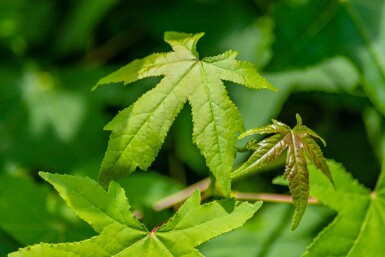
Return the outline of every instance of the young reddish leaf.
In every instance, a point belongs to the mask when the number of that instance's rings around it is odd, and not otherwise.
[[[297,227],[306,209],[309,193],[309,175],[307,167],[307,156],[311,161],[328,179],[334,185],[332,177],[325,159],[319,146],[311,137],[319,138],[325,145],[325,141],[317,134],[306,126],[302,125],[302,118],[297,114],[296,117],[297,121],[297,125],[292,129],[284,123],[274,120],[272,124],[259,128],[250,129],[239,136],[240,139],[250,135],[257,134],[275,134],[258,143],[257,148],[253,143],[251,148],[255,148],[253,153],[250,157],[243,165],[233,172],[231,177],[235,178],[257,171],[266,166],[276,159],[287,149],[287,155],[284,176],[288,181],[291,194],[293,198],[293,202],[295,209],[292,226],[293,231]]]
[[[193,120],[193,140],[205,158],[208,166],[215,177],[223,194],[230,195],[230,174],[236,151],[235,143],[236,139],[236,131],[243,131],[243,121],[236,107],[230,99],[224,86],[222,80],[232,81],[254,89],[274,89],[267,81],[258,74],[251,63],[236,61],[237,52],[229,51],[217,56],[200,59],[196,50],[197,41],[202,37],[203,33],[193,35],[183,33],[167,32],[164,40],[172,46],[173,52],[153,54],[142,59],[136,60],[99,81],[97,86],[101,84],[121,82],[128,83],[151,76],[165,76],[158,85],[138,99],[135,103],[118,114],[105,128],[112,131],[107,151],[100,170],[99,181],[103,186],[108,185],[111,180],[128,175],[138,167],[142,169],[147,169],[156,157],[169,129],[175,118],[187,101],[191,105]]]

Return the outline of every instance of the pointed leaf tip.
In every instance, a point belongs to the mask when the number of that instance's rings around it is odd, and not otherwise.
[[[325,141],[313,131],[302,124],[302,119],[300,115],[296,113],[297,124],[293,129],[281,122],[276,120],[272,120],[272,124],[257,128],[251,129],[240,135],[240,138],[253,134],[275,134],[270,137],[264,139],[257,144],[252,142],[254,152],[246,162],[239,168],[232,173],[232,179],[240,177],[260,170],[264,167],[270,164],[275,160],[288,148],[284,176],[288,179],[290,191],[293,198],[293,203],[295,208],[292,226],[292,230],[296,229],[300,222],[302,217],[305,212],[308,200],[309,190],[309,174],[307,169],[308,159],[305,157],[308,156],[310,160],[327,177],[333,185],[333,179],[329,170],[325,159],[319,146],[312,137],[318,138],[323,142]]]
[[[195,42],[201,38],[205,33],[204,32],[196,33],[197,34],[179,32],[173,31],[168,31],[164,33],[164,40],[167,42],[174,42],[172,41],[178,42],[182,42],[186,40],[188,40],[188,41],[196,39]]]
[[[38,257],[45,256],[66,257],[71,256],[94,257],[121,256],[145,256],[149,257],[168,256],[203,256],[196,247],[211,239],[240,227],[256,213],[261,205],[261,201],[254,204],[246,202],[241,202],[231,199],[215,200],[201,205],[200,191],[196,190],[185,202],[167,223],[156,227],[150,231],[136,219],[132,212],[124,191],[117,183],[112,182],[109,191],[103,190],[96,182],[90,179],[67,175],[51,174],[55,187],[66,202],[73,209],[77,215],[91,225],[98,234],[91,238],[77,242],[53,244],[42,243],[20,249],[16,252],[10,254],[9,257]]]
[[[39,176],[43,178],[43,179],[47,177],[49,173],[41,171],[39,171],[38,174]]]
[[[301,116],[297,113],[296,116],[297,124],[298,128],[300,126],[302,126],[302,120]]]
[[[105,187],[111,180],[129,175],[138,168],[144,170],[148,168],[157,156],[169,130],[176,117],[187,101],[191,105],[193,124],[193,140],[204,157],[207,165],[226,196],[230,193],[231,183],[230,174],[236,152],[236,133],[243,130],[243,120],[238,110],[229,97],[223,81],[229,81],[255,89],[268,88],[267,82],[259,75],[251,63],[235,60],[235,52],[229,51],[219,55],[199,60],[196,48],[197,42],[205,33],[192,34],[173,32],[166,32],[164,38],[171,46],[173,51],[155,54],[133,61],[105,78],[102,82],[122,82],[128,84],[141,79],[161,76],[165,77],[155,87],[143,95],[133,104],[120,113],[107,125],[106,129],[112,130],[107,150],[100,169],[99,179]]]
[[[195,34],[188,33],[184,33],[172,31],[169,31],[164,33],[164,41],[170,44],[174,51],[178,51],[178,46],[182,46],[193,53],[198,59],[199,55],[196,49],[196,46],[198,41],[204,34],[204,32],[199,33]]]

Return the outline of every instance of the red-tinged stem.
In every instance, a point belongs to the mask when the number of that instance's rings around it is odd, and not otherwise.
[[[151,230],[149,234],[150,234],[151,237],[154,233],[155,235],[155,233],[158,229],[160,226],[159,224],[158,226],[156,226]]]
[[[160,224],[156,226],[151,230],[149,234],[150,236],[154,235],[159,228],[166,223],[168,222],[166,221],[165,221]]]

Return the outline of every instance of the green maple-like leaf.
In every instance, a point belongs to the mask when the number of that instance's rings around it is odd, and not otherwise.
[[[155,158],[173,121],[184,105],[188,101],[192,107],[193,125],[193,139],[204,156],[208,166],[216,178],[223,193],[227,195],[230,193],[230,174],[235,154],[236,131],[243,131],[243,121],[237,109],[228,96],[222,80],[226,80],[245,85],[250,88],[259,89],[263,88],[274,89],[269,83],[258,74],[252,64],[235,60],[237,53],[233,51],[229,51],[217,56],[200,59],[196,50],[197,41],[202,37],[203,33],[193,35],[168,31],[165,35],[165,41],[171,45],[173,52],[153,54],[145,58],[133,61],[119,70],[100,80],[97,85],[116,82],[123,82],[127,84],[143,78],[154,76],[165,76],[159,84],[141,97],[132,105],[118,114],[105,128],[112,131],[107,151],[100,170],[99,181],[104,187],[112,180],[129,174],[138,168],[146,170]]]
[[[292,129],[284,123],[272,119],[273,124],[258,128],[250,129],[239,136],[240,139],[250,135],[257,134],[275,134],[263,140],[257,144],[252,141],[247,147],[255,151],[244,164],[232,173],[232,178],[239,177],[252,172],[257,171],[266,166],[276,159],[287,149],[287,156],[284,176],[289,182],[289,187],[293,198],[293,202],[295,209],[292,226],[293,231],[297,227],[306,209],[309,193],[309,175],[307,165],[307,156],[315,165],[329,180],[333,185],[333,180],[325,159],[319,146],[312,138],[313,137],[320,139],[325,144],[324,140],[312,130],[302,124],[302,118],[297,114],[297,125]]]
[[[185,202],[174,216],[165,224],[150,231],[134,217],[124,191],[117,183],[112,181],[107,192],[96,182],[90,179],[73,176],[44,173],[40,173],[42,177],[53,185],[74,212],[81,218],[90,224],[99,235],[83,241],[71,243],[49,244],[44,243],[24,248],[8,256],[13,257],[40,257],[44,256],[67,257],[133,257],[160,257],[204,256],[194,248],[210,239],[241,226],[261,207],[261,202],[250,204],[246,202],[239,202],[232,199],[227,199],[200,205],[200,195],[197,191]]]
[[[310,194],[324,204],[339,212],[336,218],[322,231],[319,234],[314,241],[308,248],[303,257],[339,256],[343,257],[382,256],[385,252],[384,236],[385,226],[385,157],[382,167],[382,171],[378,180],[375,190],[372,192],[360,184],[346,171],[342,165],[333,161],[329,161],[329,166],[334,178],[336,191],[324,177],[313,171],[316,167],[310,166],[309,169],[312,174],[310,182],[311,188]]]

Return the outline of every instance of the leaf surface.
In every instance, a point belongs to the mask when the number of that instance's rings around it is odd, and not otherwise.
[[[229,51],[217,56],[200,59],[196,50],[197,41],[202,37],[203,33],[193,35],[173,32],[167,32],[164,40],[172,46],[173,52],[155,54],[132,62],[115,72],[100,80],[97,85],[119,82],[130,83],[137,80],[153,76],[164,76],[160,83],[137,100],[134,104],[120,112],[105,128],[112,131],[107,151],[100,170],[99,181],[104,187],[112,180],[129,174],[138,168],[146,170],[155,158],[173,121],[184,105],[188,101],[192,107],[193,129],[193,140],[205,158],[208,166],[216,178],[223,193],[229,196],[230,190],[230,173],[236,150],[235,149],[236,131],[243,131],[243,121],[236,107],[230,99],[224,86],[222,80],[231,81],[255,89],[267,88],[274,89],[269,83],[256,72],[252,63],[236,61],[237,52]]]
[[[295,209],[292,226],[293,231],[297,227],[306,209],[309,193],[309,175],[307,167],[307,156],[316,166],[329,180],[333,185],[333,180],[325,159],[320,148],[312,138],[313,137],[320,139],[325,144],[324,140],[312,130],[302,124],[302,118],[297,113],[297,125],[292,129],[284,123],[274,120],[272,124],[262,127],[249,130],[240,135],[239,139],[254,134],[275,134],[263,140],[257,144],[253,143],[255,141],[250,141],[251,143],[246,146],[254,151],[248,160],[240,167],[232,173],[232,178],[236,178],[252,172],[257,171],[266,166],[276,159],[287,149],[287,155],[284,176],[289,182],[289,187],[293,198],[293,202]]]
[[[325,223],[334,213],[329,207],[321,206],[309,205],[299,227],[294,232],[290,231],[292,211],[292,206],[287,204],[273,203],[264,203],[263,208],[251,219],[243,226],[220,237],[214,239],[199,247],[203,254],[212,257],[232,257],[236,256],[249,257],[297,257],[301,255],[314,238],[314,232],[319,231]]]
[[[314,166],[309,167],[312,174],[310,183],[311,185],[311,195],[317,199],[322,203],[338,212],[336,218],[320,233],[302,256],[304,257],[339,256],[353,257],[366,256],[381,256],[385,251],[385,245],[383,240],[383,236],[385,228],[385,161],[380,176],[374,191],[372,192],[360,184],[346,171],[342,165],[333,161],[329,161],[328,163],[334,179],[336,190],[328,183],[326,179],[318,174],[318,172],[313,172]]]
[[[92,226],[99,235],[83,241],[71,243],[49,244],[44,243],[24,248],[9,255],[10,257],[33,256],[77,257],[138,256],[203,256],[195,247],[213,238],[243,225],[260,207],[262,203],[258,202],[254,204],[227,199],[200,205],[200,195],[197,191],[183,204],[175,215],[165,224],[150,231],[134,217],[130,210],[130,206],[123,190],[117,183],[111,182],[109,189],[105,191],[97,182],[90,179],[73,176],[44,173],[40,173],[42,177],[53,185],[74,212]]]
[[[299,1],[295,3],[283,2],[275,7],[273,13],[276,24],[276,43],[273,48],[275,56],[270,64],[272,69],[279,69],[290,66],[302,67],[319,62],[328,57],[344,55],[352,60],[359,68],[362,75],[361,82],[369,98],[380,111],[385,115],[385,29],[385,2],[381,0],[372,0],[368,1],[358,0],[339,1],[335,0],[314,0],[312,1]],[[281,47],[285,45],[290,47]],[[290,20],[290,24],[286,21]]]

